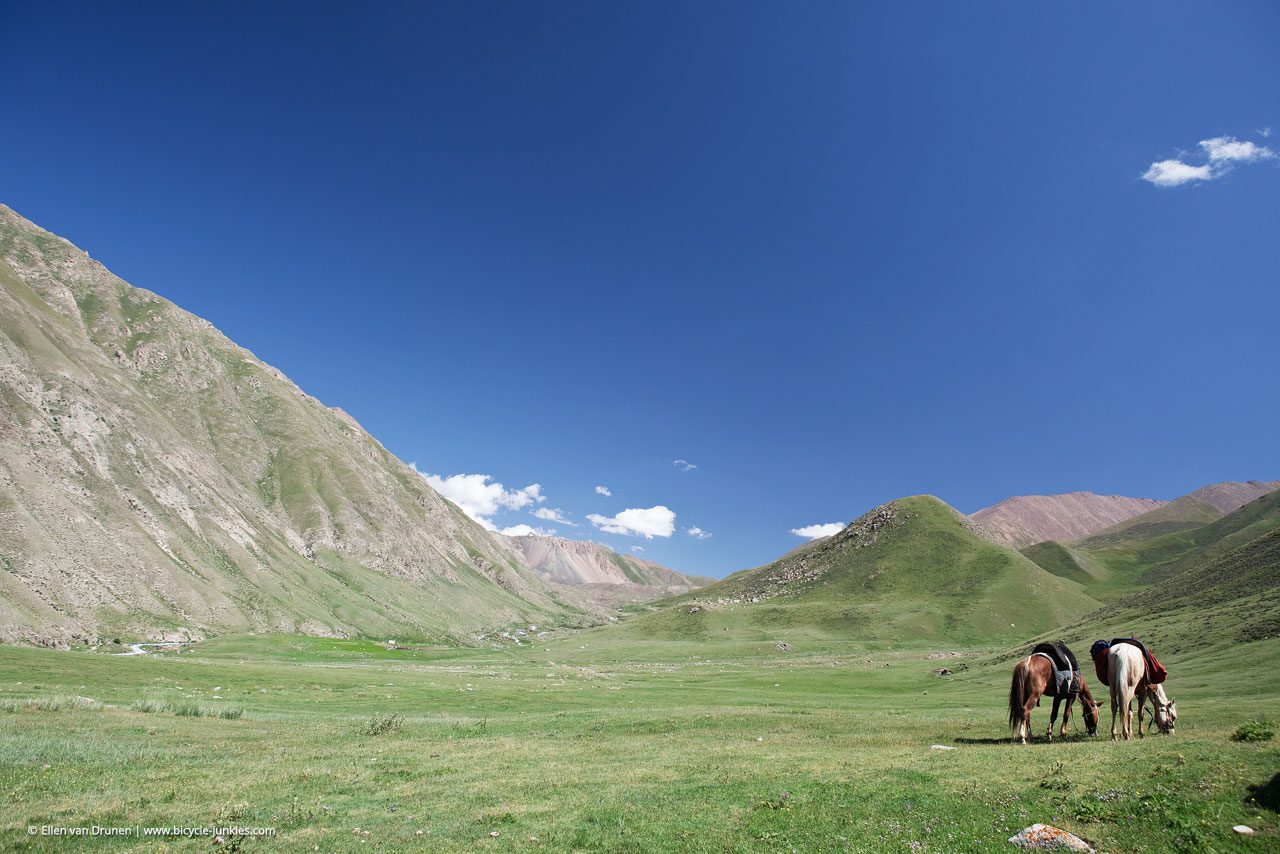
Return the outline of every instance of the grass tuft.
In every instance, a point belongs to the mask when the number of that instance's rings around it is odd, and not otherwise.
[[[1246,722],[1236,729],[1230,737],[1232,741],[1241,742],[1251,742],[1270,741],[1275,735],[1275,725],[1268,721],[1255,719]]]
[[[64,695],[56,695],[21,699],[9,698],[0,701],[0,711],[7,713],[15,713],[25,711],[66,711],[70,710],[95,711],[102,709],[102,704],[90,698]]]
[[[396,713],[384,715],[378,715],[363,722],[358,729],[361,734],[367,736],[375,736],[402,731],[404,724],[404,718]]]
[[[151,699],[140,699],[131,704],[130,709],[134,711],[149,714],[161,714],[168,713],[180,717],[206,717],[233,720],[241,719],[245,711],[238,707],[209,707],[186,701],[179,702]]]

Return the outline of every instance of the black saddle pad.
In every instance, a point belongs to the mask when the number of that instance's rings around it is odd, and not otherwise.
[[[1079,665],[1077,659],[1064,642],[1059,640],[1054,642],[1040,642],[1033,649],[1033,653],[1045,653],[1054,661],[1055,670],[1068,670],[1074,673],[1079,671]]]
[[[1046,687],[1046,692],[1056,697],[1067,697],[1077,695],[1081,689],[1081,680],[1078,662],[1073,654],[1063,641],[1038,643],[1033,649],[1032,653],[1044,653],[1054,662],[1054,677]]]

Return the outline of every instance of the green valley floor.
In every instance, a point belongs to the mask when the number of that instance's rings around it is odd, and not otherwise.
[[[513,649],[388,648],[372,641],[256,636],[220,638],[174,653],[127,656],[0,646],[0,850],[153,849],[154,841],[29,836],[28,826],[262,826],[276,828],[274,839],[245,840],[236,850],[341,851],[1002,851],[1013,833],[1034,822],[1056,823],[1108,851],[1275,851],[1279,843],[1280,751],[1275,740],[1235,741],[1230,736],[1249,719],[1280,720],[1280,640],[1185,650],[1165,658],[1180,716],[1177,734],[1111,744],[1105,702],[1100,738],[1084,738],[1078,712],[1066,742],[1044,743],[1049,703],[1035,713],[1036,744],[1011,745],[1005,724],[1011,658],[1007,649],[891,648],[798,639],[784,652],[773,643],[637,642],[607,631],[588,631]],[[171,850],[210,849],[210,839],[169,839]],[[1237,823],[1257,829],[1251,838],[1231,832]]]

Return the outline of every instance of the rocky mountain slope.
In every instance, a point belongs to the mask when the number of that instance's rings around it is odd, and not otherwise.
[[[1214,507],[1223,514],[1229,514],[1258,498],[1280,489],[1280,481],[1267,482],[1251,480],[1244,482],[1223,482],[1207,485],[1189,493],[1190,497],[1204,502]]]
[[[972,518],[990,531],[1002,544],[1017,548],[1048,540],[1074,540],[1157,508],[1168,502],[1153,499],[1098,495],[1091,492],[1073,492],[1068,494],[1019,496],[1008,498],[972,514]]]
[[[1219,519],[1260,498],[1276,491],[1280,486],[1280,482],[1247,481],[1243,482],[1224,482],[1207,485],[1174,500],[1163,506],[1097,531],[1079,540],[1077,544],[1086,548],[1095,549],[1144,542],[1158,536],[1182,530],[1191,530]]]
[[[715,584],[676,599],[660,611],[632,620],[619,629],[646,636],[769,641],[836,637],[913,643],[923,638],[961,641],[1024,637],[1079,617],[1100,605],[1075,582],[1055,576],[1017,552],[991,541],[981,526],[933,496],[913,496],[875,508],[833,536],[809,544],[768,565],[734,574]]]
[[[660,595],[675,595],[715,582],[710,578],[685,575],[647,560],[620,554],[598,543],[532,535],[510,538],[523,557],[525,564],[543,579],[562,584],[579,585],[596,584],[619,585],[644,588]]]
[[[565,613],[563,605],[502,537],[490,534],[439,495],[343,412],[328,408],[204,321],[148,291],[132,287],[77,248],[0,206],[0,640],[61,644],[115,635],[141,639],[253,629],[322,634],[358,633],[410,637],[464,637],[474,630]]]

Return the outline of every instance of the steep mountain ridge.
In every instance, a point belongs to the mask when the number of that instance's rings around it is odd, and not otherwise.
[[[671,595],[684,592],[713,583],[715,579],[685,575],[647,560],[618,553],[599,543],[548,536],[527,535],[510,538],[523,557],[525,564],[542,578],[556,583],[577,585],[590,584],[624,585],[652,589],[655,593]]]
[[[482,529],[378,443],[347,414],[326,407],[203,320],[148,291],[132,287],[78,249],[0,205],[0,630],[0,640],[62,644],[116,634],[132,637],[173,637],[252,629],[328,634],[366,634],[462,638],[477,629],[564,613],[564,606],[503,539]]]
[[[1080,491],[1065,494],[1014,496],[971,514],[972,518],[989,530],[1005,545],[1017,548],[1048,540],[1073,540],[1155,509],[1167,503],[1156,499],[1098,495],[1092,492]]]

